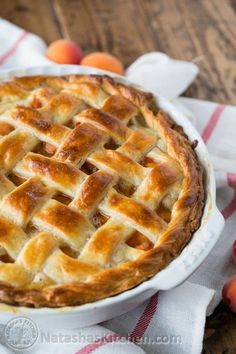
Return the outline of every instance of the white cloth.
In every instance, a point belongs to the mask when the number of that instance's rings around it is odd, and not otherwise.
[[[130,65],[126,71],[126,74],[131,81],[144,87],[152,92],[157,92],[161,95],[169,99],[172,99],[177,97],[188,88],[190,82],[194,80],[198,73],[198,68],[194,63],[172,59],[163,53],[157,52],[153,52],[141,56],[134,63]]]
[[[231,247],[235,238],[236,222],[236,139],[236,107],[219,105],[211,102],[185,98],[178,98],[178,104],[183,104],[195,117],[196,125],[208,146],[217,176],[217,203],[226,220],[226,226],[222,235],[211,253],[197,271],[183,284],[172,290],[159,293],[133,311],[99,325],[77,330],[64,331],[63,335],[79,335],[83,338],[74,343],[70,343],[68,338],[66,343],[50,344],[38,344],[30,352],[39,354],[44,353],[78,353],[82,354],[95,352],[104,354],[121,353],[136,353],[197,354],[201,353],[206,314],[211,313],[220,300],[222,285],[236,270],[230,258]],[[153,88],[171,98],[177,97],[191,82],[197,73],[196,67],[192,64],[174,61],[160,53],[152,53],[139,58],[127,71],[128,77],[149,88]],[[0,20],[0,70],[6,68],[48,64],[49,60],[45,58],[46,45],[41,39],[3,20]],[[1,346],[0,353],[12,353],[6,347]],[[174,79],[168,82],[171,74]],[[184,82],[180,82],[184,76]]]

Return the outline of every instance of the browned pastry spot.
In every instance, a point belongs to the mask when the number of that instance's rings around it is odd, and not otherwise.
[[[137,231],[135,231],[127,241],[127,244],[132,247],[146,251],[152,248],[153,247],[153,243],[145,236],[141,233]]]
[[[87,161],[86,160],[82,166],[81,165],[81,170],[88,175],[89,175],[96,172],[98,169],[92,164]]]
[[[18,186],[25,182],[26,180],[26,178],[12,173],[11,172],[8,176],[8,179],[13,182],[16,186]]]
[[[9,124],[4,122],[0,122],[0,135],[3,136],[8,134],[15,129],[14,128],[13,126]]]
[[[71,202],[71,198],[70,198],[64,194],[59,192],[57,193],[53,196],[53,200],[54,199],[58,201],[63,204],[67,205]]]
[[[167,223],[169,223],[171,218],[171,211],[162,204],[160,204],[156,210],[156,213]]]

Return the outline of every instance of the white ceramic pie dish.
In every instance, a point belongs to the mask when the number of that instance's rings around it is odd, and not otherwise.
[[[216,206],[215,197],[216,190],[213,170],[206,147],[201,137],[186,117],[170,102],[164,98],[156,95],[157,104],[161,109],[167,113],[179,124],[183,127],[190,140],[198,139],[198,145],[196,149],[197,154],[205,172],[205,180],[206,202],[200,228],[196,231],[188,245],[184,249],[180,255],[174,260],[163,270],[150,279],[144,282],[138,286],[121,294],[98,301],[80,306],[66,307],[58,309],[46,308],[41,308],[37,309],[33,308],[11,306],[4,304],[0,304],[0,323],[4,323],[14,316],[26,316],[32,319],[42,328],[64,329],[71,328],[78,328],[98,323],[122,314],[137,306],[155,293],[160,290],[168,290],[180,284],[192,274],[208,255],[220,235],[224,225],[224,219]],[[56,66],[50,66],[36,67],[18,70],[11,70],[0,73],[0,80],[8,80],[15,76],[48,75],[85,74],[108,74],[120,81],[130,84],[132,84],[123,77],[115,75],[111,73],[91,68],[79,66]]]

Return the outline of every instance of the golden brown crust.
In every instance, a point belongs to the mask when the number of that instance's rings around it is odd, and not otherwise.
[[[59,148],[55,156],[57,158],[65,162],[69,162],[73,164],[80,165],[82,164],[89,154],[95,150],[101,144],[106,141],[107,135],[103,132],[95,128],[91,125],[87,124],[80,124],[79,126],[74,128],[73,130],[67,137]]]
[[[73,75],[64,77],[37,77],[17,78],[12,82],[0,85],[0,102],[11,110],[0,116],[0,123],[16,127],[0,141],[0,150],[9,157],[0,161],[3,174],[13,168],[13,172],[29,179],[17,188],[4,175],[0,177],[0,196],[2,200],[0,222],[0,245],[16,263],[0,261],[0,301],[10,304],[40,307],[59,307],[69,305],[80,305],[120,293],[141,283],[168,265],[181,251],[199,226],[204,202],[204,195],[202,170],[195,153],[183,130],[155,106],[153,95],[116,82],[108,76],[88,75]],[[127,242],[135,230],[140,232],[153,243],[154,247],[146,251],[130,247]],[[40,140],[52,144],[57,148],[55,155],[50,158],[30,152]],[[98,207],[110,219],[96,229],[93,225],[93,216]],[[87,160],[101,170],[88,176],[78,168]],[[67,206],[51,198],[58,190],[73,199]],[[166,223],[156,212],[161,205],[171,211],[171,219]],[[27,224],[29,220],[40,232],[27,234]],[[72,119],[80,124],[72,130],[65,125]],[[104,145],[111,138],[116,149],[105,149]],[[30,106],[16,106],[24,98]],[[42,277],[40,285],[34,277],[37,272]],[[113,256],[113,266],[108,267]],[[10,142],[16,142],[15,149]],[[12,221],[6,222],[5,216]]]

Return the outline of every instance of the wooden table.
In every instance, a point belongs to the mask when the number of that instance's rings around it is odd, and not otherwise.
[[[103,0],[5,0],[1,2],[0,16],[22,27],[39,35],[48,43],[60,37],[67,37],[79,43],[86,53],[97,50],[107,51],[119,57],[126,66],[133,62],[141,54],[155,50],[162,51],[173,57],[197,62],[200,69],[200,75],[184,95],[229,104],[236,104],[236,0]],[[206,329],[206,336],[213,334],[204,341],[204,354],[236,354],[236,318],[229,313],[227,320],[221,319],[223,311],[221,306],[209,322],[210,327],[219,327],[215,329]]]

